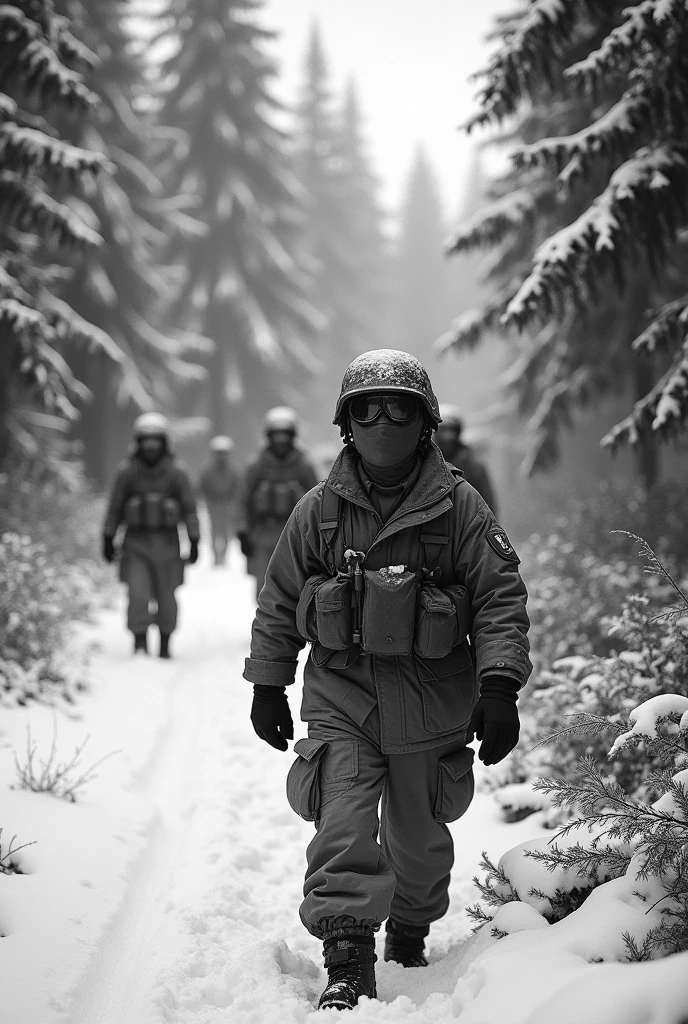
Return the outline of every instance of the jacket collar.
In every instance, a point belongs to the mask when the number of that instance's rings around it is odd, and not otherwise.
[[[425,455],[417,482],[413,488],[393,514],[395,520],[402,515],[438,503],[452,493],[456,482],[439,449],[435,444],[431,443]],[[328,476],[327,483],[333,491],[347,500],[367,508],[373,507],[359,475],[357,467],[358,458],[348,445],[339,454]]]
[[[161,472],[168,470],[173,460],[172,455],[167,451],[152,467],[136,453],[132,458],[132,460],[138,468],[138,469],[151,475],[155,475]]]

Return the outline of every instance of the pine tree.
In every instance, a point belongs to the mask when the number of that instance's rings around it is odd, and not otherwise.
[[[546,468],[557,459],[560,430],[571,423],[573,411],[598,395],[627,388],[630,377],[638,399],[631,414],[602,440],[613,448],[626,442],[650,451],[654,440],[673,436],[688,413],[688,363],[685,326],[688,302],[681,280],[686,263],[685,228],[688,217],[685,133],[688,104],[688,8],[675,0],[647,0],[635,5],[597,0],[535,0],[498,20],[495,34],[501,44],[484,73],[479,110],[466,127],[506,124],[502,141],[519,144],[512,155],[513,170],[497,183],[494,202],[458,229],[448,248],[456,253],[480,246],[491,248],[493,293],[488,304],[457,319],[444,345],[474,344],[489,326],[527,330],[520,340],[511,379],[519,409],[533,412],[530,424],[533,446],[526,465],[529,470]],[[649,483],[655,473],[651,458],[640,465]],[[653,308],[649,323],[641,330],[647,307]],[[655,364],[664,371],[654,383]]]
[[[424,150],[420,146],[416,152],[409,179],[401,215],[401,225],[396,265],[395,336],[399,343],[397,347],[420,354],[424,348],[437,338],[445,325],[448,314],[448,278],[446,265],[442,257],[442,248],[447,234],[436,175]]]
[[[297,115],[295,168],[303,190],[305,205],[305,244],[314,272],[313,300],[323,317],[319,340],[320,358],[329,378],[340,376],[351,359],[367,348],[385,345],[389,302],[389,258],[382,228],[382,214],[377,198],[378,184],[366,151],[359,103],[354,82],[347,83],[343,103],[339,106],[329,87],[329,75],[318,26],[313,24],[305,64],[305,80]],[[324,425],[331,419],[330,405],[315,398]]]
[[[174,127],[182,138],[163,170],[167,189],[195,199],[194,217],[204,225],[204,232],[174,238],[169,257],[179,265],[181,282],[170,308],[171,322],[188,325],[211,339],[215,349],[209,360],[209,404],[214,430],[228,430],[230,402],[242,412],[234,434],[249,440],[266,405],[291,394],[298,379],[311,372],[312,355],[308,342],[316,318],[307,296],[309,281],[302,265],[299,248],[300,219],[297,186],[288,165],[286,136],[276,124],[281,109],[270,88],[275,69],[264,49],[274,36],[259,23],[260,0],[168,0],[162,10],[155,44],[174,48],[162,66],[160,122]]]
[[[97,96],[86,87],[83,74],[97,59],[71,32],[68,20],[56,15],[51,0],[37,0],[0,6],[0,464],[12,458],[41,458],[56,467],[49,457],[49,441],[78,416],[75,402],[86,394],[84,388],[71,371],[64,356],[78,348],[101,353],[120,365],[124,358],[114,341],[55,296],[68,271],[65,265],[74,252],[85,249],[94,252],[103,240],[87,221],[90,213],[83,203],[75,209],[77,198],[96,176],[110,170],[103,154],[64,142],[54,125],[61,116],[84,117],[97,105]],[[57,189],[65,194],[69,202],[52,198]]]

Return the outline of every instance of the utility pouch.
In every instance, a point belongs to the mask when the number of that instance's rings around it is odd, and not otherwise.
[[[419,595],[413,644],[413,653],[420,658],[432,659],[446,657],[459,641],[459,631],[456,607],[449,593],[431,584],[427,584],[422,587]]]
[[[300,635],[306,640],[314,643],[318,641],[315,606],[315,596],[319,588],[332,578],[326,574],[317,574],[308,578],[300,595],[296,610],[296,625]]]
[[[324,647],[335,651],[348,649],[352,644],[351,582],[347,574],[339,574],[319,587],[315,595],[315,607],[317,639]]]
[[[162,502],[163,500],[160,494],[151,492],[143,495],[143,519],[145,527],[150,530],[160,529],[163,524]]]
[[[162,526],[166,528],[174,528],[179,524],[181,517],[181,505],[175,498],[167,497],[162,500]]]
[[[252,510],[256,518],[263,519],[268,517],[273,514],[273,486],[269,480],[261,480],[257,485],[253,493],[251,500]]]
[[[455,607],[458,630],[457,636],[454,643],[455,646],[461,643],[469,636],[471,628],[471,618],[470,603],[467,588],[459,584],[454,584],[442,589],[444,593],[449,596]]]
[[[143,504],[141,495],[133,495],[127,500],[124,510],[124,519],[127,527],[137,530],[143,528]]]
[[[418,582],[416,574],[409,571],[403,566],[391,566],[377,571],[365,570],[362,633],[362,650],[364,654],[374,654],[392,656],[404,656],[411,653],[413,641]]]

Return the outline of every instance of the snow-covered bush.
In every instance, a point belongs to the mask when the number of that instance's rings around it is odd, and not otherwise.
[[[69,674],[60,663],[60,656],[70,638],[70,628],[76,620],[87,618],[95,601],[92,584],[81,568],[49,558],[45,547],[15,533],[5,533],[0,536],[0,702],[9,705],[54,694],[70,697],[74,685],[79,685],[73,674],[73,665]]]
[[[80,686],[81,665],[66,650],[73,622],[88,619],[96,602],[109,594],[115,580],[99,563],[101,502],[90,492],[77,463],[66,463],[64,473],[58,478],[39,466],[17,466],[0,477],[0,703],[8,705],[59,695],[70,698]]]
[[[533,791],[530,802],[527,798],[528,783],[543,773],[574,781],[580,757],[591,756],[598,762],[606,756],[606,719],[622,723],[637,704],[654,695],[669,692],[688,695],[688,605],[680,587],[649,546],[640,541],[648,565],[609,564],[605,572],[591,573],[591,601],[599,617],[598,630],[606,632],[608,649],[601,656],[588,629],[588,620],[575,601],[582,596],[584,580],[573,580],[571,587],[580,587],[566,609],[565,593],[568,581],[554,574],[550,590],[537,588],[531,612],[536,620],[534,647],[544,646],[552,660],[548,664],[542,656],[536,658],[538,667],[520,702],[523,715],[523,737],[519,757],[500,771],[495,782],[508,788],[500,799],[507,817],[514,817],[513,802],[518,801],[518,816],[543,808],[543,796]],[[656,767],[651,760],[638,759],[632,752],[622,751],[612,767],[617,780],[631,795],[654,798],[646,783]],[[562,657],[556,641],[565,637],[567,613],[571,637],[579,633],[578,651],[573,643]],[[661,612],[669,594],[679,592],[680,608],[670,613]],[[609,608],[611,593],[620,595],[616,609]],[[556,637],[547,639],[548,621],[552,629]],[[598,599],[604,588],[605,606]],[[595,589],[598,581],[604,580],[603,589]],[[633,589],[642,587],[644,594],[633,593]],[[618,537],[628,546],[629,536]],[[512,792],[512,783],[521,787]]]
[[[97,775],[96,769],[108,758],[119,751],[111,752],[90,765],[86,766],[83,762],[83,753],[90,737],[86,736],[80,745],[76,747],[70,759],[66,761],[59,760],[57,752],[57,725],[54,717],[51,748],[46,758],[39,758],[37,745],[32,737],[30,726],[27,727],[25,762],[21,763],[15,751],[14,760],[17,776],[17,788],[28,790],[38,793],[49,793],[57,797],[75,803],[80,790]]]
[[[659,795],[651,802],[625,791],[614,772],[603,772],[589,755],[580,758],[576,779],[539,779],[535,788],[548,796],[557,807],[579,811],[551,840],[539,839],[524,843],[507,852],[496,865],[484,853],[482,865],[487,877],[476,881],[484,901],[468,911],[479,924],[491,922],[496,937],[506,934],[499,908],[515,901],[525,902],[551,924],[572,915],[597,891],[596,904],[622,908],[616,919],[619,925],[612,959],[645,960],[688,949],[688,696],[669,692],[653,696],[632,710],[624,723],[614,717],[580,716],[577,726],[615,737],[607,755],[613,762],[628,752],[654,770],[644,778],[647,786]]]

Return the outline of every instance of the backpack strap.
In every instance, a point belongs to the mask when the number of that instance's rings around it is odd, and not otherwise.
[[[325,483],[323,490],[321,501],[319,529],[324,541],[326,550],[326,564],[331,572],[336,572],[336,565],[334,553],[334,546],[336,535],[340,525],[341,503],[341,497]]]

